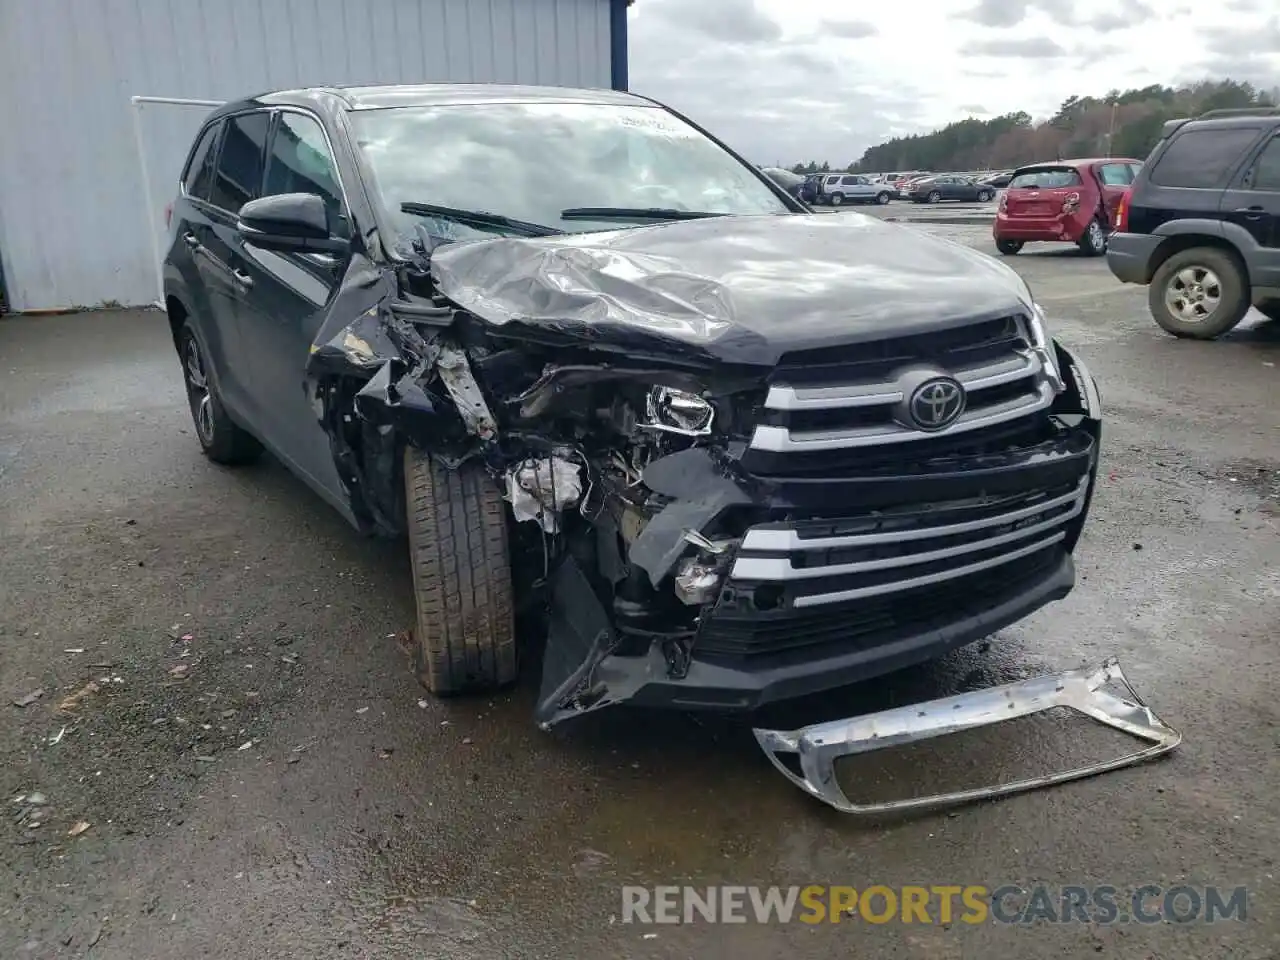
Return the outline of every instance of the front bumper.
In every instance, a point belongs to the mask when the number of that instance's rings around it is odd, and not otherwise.
[[[581,577],[566,575],[552,619],[552,637],[577,635],[554,646],[559,658],[584,664],[566,682],[545,680],[538,720],[546,726],[576,712],[622,701],[660,707],[741,711],[874,678],[982,639],[1068,594],[1074,585],[1073,551],[1087,517],[1096,478],[1101,435],[1100,404],[1093,378],[1078,359],[1058,346],[1059,364],[1069,383],[1054,409],[1060,419],[1038,421],[1051,433],[1032,442],[1001,440],[985,452],[938,455],[830,477],[780,477],[747,493],[708,466],[703,474],[682,464],[679,480],[689,492],[659,490],[675,500],[648,525],[646,537],[672,514],[671,531],[690,529],[711,538],[728,535],[725,517],[737,526],[738,546],[715,600],[703,607],[687,660],[679,662],[658,642],[639,655],[615,653],[607,614],[583,615],[593,596]],[[681,551],[643,551],[636,542],[630,560],[650,573],[659,589]],[[580,693],[592,689],[591,707],[582,708]],[[1068,413],[1077,414],[1078,423],[1065,425]]]

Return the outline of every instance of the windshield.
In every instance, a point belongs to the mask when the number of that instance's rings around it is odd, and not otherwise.
[[[752,170],[679,118],[658,107],[550,102],[402,107],[353,112],[349,117],[379,195],[402,240],[421,227],[440,240],[490,237],[503,230],[482,230],[440,218],[403,213],[400,205],[407,202],[482,211],[570,232],[620,229],[635,224],[608,218],[562,218],[562,211],[577,208],[661,209],[743,215],[787,213],[791,211]]]
[[[1070,166],[1024,170],[1017,173],[1009,182],[1009,189],[1051,189],[1078,186],[1082,183],[1078,171]]]

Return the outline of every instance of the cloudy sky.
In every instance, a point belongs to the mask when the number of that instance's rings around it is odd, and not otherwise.
[[[914,0],[904,3],[839,0],[637,0],[630,16],[631,89],[664,101],[709,128],[753,160],[762,164],[826,160],[839,165],[858,159],[865,148],[893,136],[930,130],[967,115],[986,117],[1023,109],[1038,119],[1052,114],[1068,95],[1103,95],[1110,89],[1228,76],[1270,88],[1280,85],[1280,16],[1276,0],[1226,0],[1218,5],[1197,0]]]

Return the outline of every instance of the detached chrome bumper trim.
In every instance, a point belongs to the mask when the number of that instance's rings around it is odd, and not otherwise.
[[[754,729],[755,737],[771,761],[793,784],[844,813],[876,814],[933,808],[1032,790],[1133,765],[1173,750],[1182,740],[1181,734],[1164,723],[1147,707],[1128,681],[1114,657],[1097,666],[1044,676],[854,718],[823,723],[788,732]],[[857,804],[848,799],[835,777],[834,762],[840,758],[985,726],[1046,711],[1065,706],[1148,743],[1145,748],[1119,758],[1048,775],[955,792],[870,804]],[[778,754],[797,754],[802,775],[797,775],[779,759]],[[1100,689],[1111,681],[1120,685],[1128,696],[1117,696]]]

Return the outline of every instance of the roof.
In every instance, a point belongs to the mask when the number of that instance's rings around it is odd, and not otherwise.
[[[568,102],[625,105],[651,105],[651,101],[628,93],[604,89],[489,83],[430,83],[422,84],[364,86],[330,86],[276,91],[251,98],[262,103],[276,105],[311,101],[327,95],[336,98],[350,110],[508,102]]]
[[[1080,167],[1097,163],[1142,163],[1143,161],[1134,158],[1122,157],[1096,157],[1092,158],[1078,158],[1042,161],[1025,164],[1017,168],[1015,172],[1025,170],[1046,167]]]

